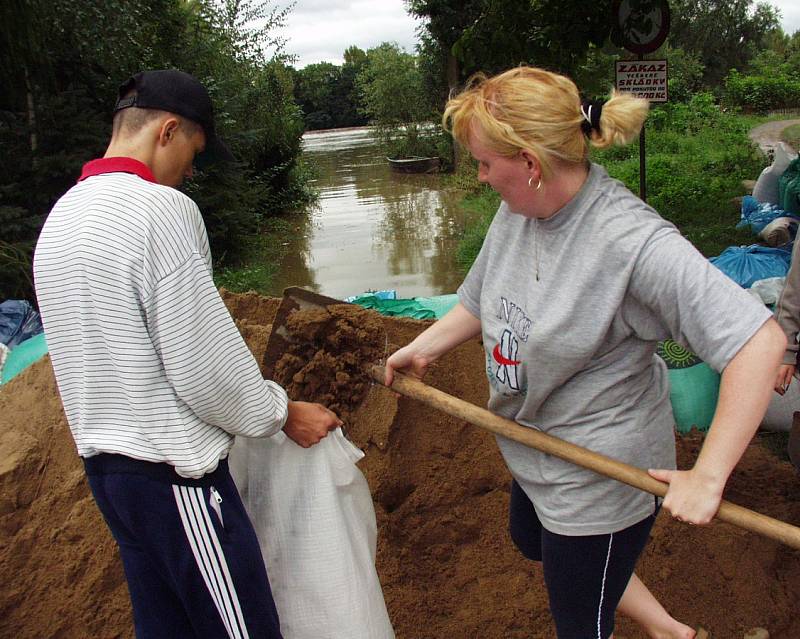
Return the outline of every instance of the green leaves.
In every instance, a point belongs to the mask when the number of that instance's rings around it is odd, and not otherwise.
[[[407,53],[394,43],[384,43],[366,52],[366,62],[356,77],[356,86],[360,93],[362,111],[376,127],[387,153],[391,157],[438,156],[441,151],[440,145],[441,129],[434,123],[438,118],[434,97],[428,91],[424,76],[418,64],[417,56]]]
[[[764,69],[764,75],[741,75],[734,68],[725,80],[724,89],[725,101],[727,105],[741,108],[747,111],[764,114],[772,110],[788,108],[794,108],[800,104],[800,80],[781,73],[781,65],[774,65],[772,74],[766,75],[768,70]]]
[[[12,294],[33,299],[29,254],[44,218],[56,199],[74,183],[84,162],[103,154],[110,134],[111,114],[118,85],[135,71],[158,68],[180,68],[198,77],[208,88],[216,107],[218,129],[239,160],[238,165],[209,169],[187,187],[205,215],[215,257],[234,262],[244,236],[258,231],[267,217],[304,206],[314,195],[306,188],[304,171],[298,167],[304,123],[292,96],[293,81],[278,33],[289,9],[276,8],[273,2],[256,0],[34,0],[11,0],[0,4],[0,19],[4,25],[0,45],[0,147],[0,243],[1,298]]]
[[[579,62],[590,44],[602,45],[610,31],[610,0],[601,0],[591,3],[574,0],[406,0],[411,13],[427,19],[426,28],[444,49],[452,53],[462,66],[462,78],[480,70],[492,74],[523,63],[534,64],[554,70],[571,73]]]

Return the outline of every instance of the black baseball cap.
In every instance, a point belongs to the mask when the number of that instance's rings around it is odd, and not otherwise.
[[[156,70],[137,73],[120,85],[118,98],[113,113],[129,107],[145,108],[162,110],[182,116],[201,126],[206,136],[206,146],[204,151],[198,155],[199,164],[207,164],[214,161],[232,161],[236,159],[229,149],[216,135],[214,123],[213,107],[210,96],[202,83],[188,73],[174,70]]]

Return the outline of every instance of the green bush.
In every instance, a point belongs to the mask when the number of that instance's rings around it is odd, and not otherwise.
[[[800,107],[800,81],[781,75],[766,76],[762,75],[743,75],[733,69],[724,82],[724,102],[727,106],[738,107],[748,112],[763,113],[773,110]]]
[[[706,256],[716,255],[732,244],[750,244],[753,236],[734,228],[740,216],[740,206],[734,198],[742,194],[741,180],[755,178],[763,167],[764,161],[751,144],[748,134],[753,125],[753,119],[724,112],[715,105],[711,94],[698,94],[685,103],[667,104],[654,110],[647,122],[646,137],[646,174],[648,203],[664,217],[673,222],[690,241]],[[610,174],[623,182],[636,194],[639,189],[639,155],[621,161],[616,159],[617,149],[593,153],[593,159],[606,167]]]
[[[281,218],[271,218],[265,221],[259,233],[243,237],[234,262],[223,257],[219,261],[224,265],[215,267],[214,280],[217,287],[223,287],[232,292],[240,293],[252,291],[265,295],[270,294],[274,277],[288,249],[287,237],[294,232],[293,224],[287,219]]]

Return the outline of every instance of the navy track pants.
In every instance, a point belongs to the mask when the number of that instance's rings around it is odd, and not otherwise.
[[[168,465],[143,462],[118,455],[103,454],[84,460],[92,492],[102,514],[119,546],[130,593],[137,639],[214,639],[281,638],[278,616],[257,538],[224,459],[218,469],[199,480],[180,478]]]

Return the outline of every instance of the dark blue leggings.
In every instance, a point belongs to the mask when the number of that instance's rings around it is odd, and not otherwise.
[[[131,598],[137,639],[233,639],[258,638],[281,639],[280,627],[257,537],[223,459],[218,469],[200,480],[179,478],[168,465],[144,462],[117,455],[103,455],[86,459],[85,464],[94,498],[119,547]]]
[[[542,562],[545,581],[548,591],[551,611],[559,639],[606,639],[613,633],[616,608],[634,571],[635,565],[648,539],[656,513],[626,529],[608,534],[580,536],[569,536],[552,533],[542,526],[529,499],[517,482],[513,480],[511,489],[510,512],[510,532],[512,540],[526,558]]]

